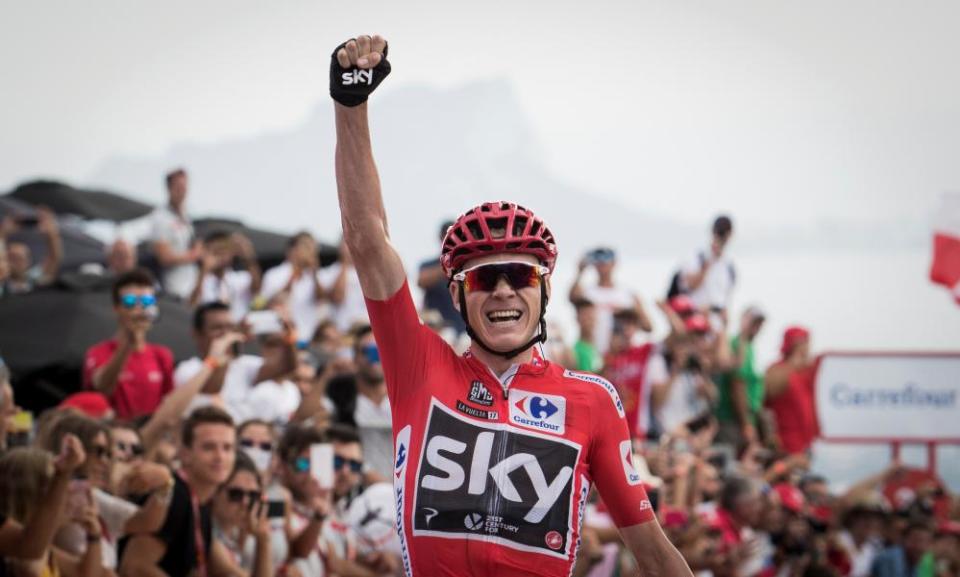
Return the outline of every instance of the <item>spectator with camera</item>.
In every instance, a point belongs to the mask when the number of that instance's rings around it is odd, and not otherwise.
[[[146,269],[135,269],[116,278],[111,292],[118,328],[114,337],[93,346],[87,350],[83,368],[83,381],[85,388],[99,392],[108,398],[118,418],[129,419],[152,413],[156,410],[164,396],[173,389],[173,355],[169,348],[147,342],[147,335],[158,315],[158,305],[156,295],[156,280]]]
[[[727,311],[736,281],[736,272],[733,262],[725,250],[733,232],[732,220],[727,215],[721,215],[714,220],[711,231],[711,241],[708,249],[699,251],[693,258],[682,266],[680,271],[674,276],[667,297],[672,297],[678,294],[688,294],[698,308],[703,312],[709,314],[709,319],[716,329],[727,324]]]
[[[260,342],[262,356],[242,354],[240,346],[247,339],[247,335],[234,320],[230,306],[220,302],[212,302],[201,305],[195,309],[193,319],[193,334],[199,355],[178,364],[174,377],[175,386],[181,387],[195,377],[206,366],[213,370],[202,388],[203,395],[194,403],[222,402],[225,409],[237,420],[247,420],[258,410],[248,402],[248,398],[257,383],[286,376],[296,368],[296,352],[293,334],[274,311],[261,311],[254,313],[259,319],[251,329]]]
[[[249,239],[240,233],[230,233],[219,231],[210,234],[204,239],[200,273],[190,296],[191,307],[212,302],[220,302],[228,304],[235,322],[240,322],[249,310],[254,295],[260,292],[261,275],[254,248]],[[240,265],[240,270],[233,269],[235,261]]]
[[[589,252],[579,261],[577,274],[569,293],[569,298],[572,303],[585,299],[593,303],[596,308],[596,330],[594,336],[595,345],[602,356],[607,352],[613,327],[613,316],[615,312],[623,310],[634,310],[640,330],[648,332],[652,329],[652,325],[638,296],[633,291],[614,282],[614,272],[616,265],[616,253],[612,248],[602,247]],[[583,286],[582,275],[591,265],[597,272],[597,285]]]
[[[651,390],[651,404],[654,415],[661,431],[669,433],[673,432],[695,417],[707,411],[717,395],[716,387],[710,375],[713,368],[712,355],[714,350],[713,337],[709,323],[704,315],[698,313],[688,317],[684,322],[685,334],[674,340],[669,349],[662,350],[670,376]]]
[[[0,274],[0,296],[7,294],[21,294],[30,292],[36,288],[51,284],[56,279],[63,256],[63,248],[56,217],[48,208],[37,208],[37,215],[35,221],[32,217],[18,219],[8,215],[0,222]],[[42,264],[34,264],[30,247],[26,243],[11,239],[18,231],[35,225],[37,231],[43,235],[46,246],[46,252]]]

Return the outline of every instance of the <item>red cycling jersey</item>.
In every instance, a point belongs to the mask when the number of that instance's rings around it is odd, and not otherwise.
[[[655,517],[641,480],[632,463],[632,448],[621,402],[611,383],[594,375],[569,371],[536,356],[531,363],[515,366],[500,378],[469,353],[459,357],[439,336],[420,322],[407,284],[386,301],[366,300],[369,316],[381,356],[392,412],[395,452],[395,494],[404,565],[408,575],[570,575],[576,554],[581,519],[591,484],[595,483],[615,522],[620,528],[650,521]]]

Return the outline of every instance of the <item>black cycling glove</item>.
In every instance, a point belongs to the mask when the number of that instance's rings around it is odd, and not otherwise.
[[[344,68],[340,66],[336,56],[337,52],[346,45],[346,41],[334,50],[331,61],[330,76],[330,94],[332,98],[344,106],[353,107],[365,102],[370,95],[392,70],[387,58],[387,47],[385,46],[380,63],[374,68],[362,69],[358,67]]]

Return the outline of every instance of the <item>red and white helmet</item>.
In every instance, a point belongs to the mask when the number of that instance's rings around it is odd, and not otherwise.
[[[543,221],[531,211],[514,203],[501,201],[483,203],[462,214],[447,231],[443,239],[440,260],[448,279],[461,268],[466,261],[482,256],[500,253],[532,254],[552,272],[558,252],[553,234]]]

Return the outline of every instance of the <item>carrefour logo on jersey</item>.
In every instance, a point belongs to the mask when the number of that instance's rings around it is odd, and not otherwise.
[[[521,431],[509,424],[478,421],[461,415],[433,399],[417,471],[415,499],[413,510],[413,534],[494,542],[518,550],[541,553],[563,559],[574,547],[572,532],[577,521],[574,488],[574,474],[582,447],[570,440],[534,431]]]
[[[514,389],[509,392],[509,419],[511,423],[525,427],[562,435],[565,431],[565,411],[566,401],[563,396],[547,395]]]

